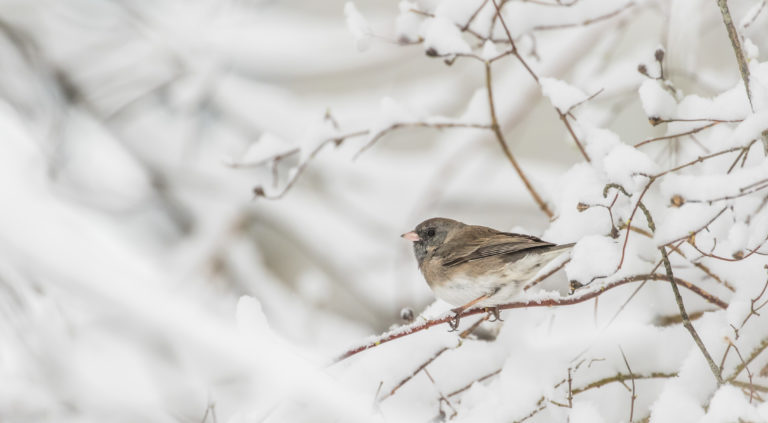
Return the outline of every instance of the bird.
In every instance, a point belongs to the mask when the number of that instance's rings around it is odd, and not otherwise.
[[[414,230],[404,233],[400,237],[412,242],[419,269],[435,296],[454,306],[452,310],[455,314],[450,324],[452,331],[458,328],[460,313],[472,307],[482,307],[488,309],[495,319],[500,320],[498,305],[508,302],[522,290],[523,284],[535,276],[541,268],[573,247],[574,243],[557,245],[530,235],[504,232],[486,226],[470,225],[449,218],[435,217],[419,223]]]

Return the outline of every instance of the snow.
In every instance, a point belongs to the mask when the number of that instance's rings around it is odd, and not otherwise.
[[[745,223],[741,222],[735,222],[729,231],[728,238],[728,243],[730,248],[734,253],[738,251],[744,250],[747,246],[747,242],[749,233],[748,232],[749,228]]]
[[[355,41],[356,46],[359,51],[364,51],[368,49],[370,45],[371,28],[368,22],[362,14],[360,14],[353,2],[349,1],[344,5],[344,13],[346,17],[347,26]]]
[[[672,422],[689,423],[700,422],[704,416],[704,412],[698,401],[689,394],[684,386],[678,383],[669,383],[664,389],[663,394],[659,398],[651,407],[651,417],[650,421],[657,423]]]
[[[617,134],[607,129],[588,125],[585,129],[583,139],[585,143],[585,148],[588,154],[594,162],[601,163],[610,152],[619,145],[621,144],[621,141]]]
[[[544,234],[542,238],[560,243],[575,242],[587,235],[609,233],[611,229],[607,211],[601,207],[591,207],[583,211],[579,211],[576,206],[580,203],[588,205],[609,205],[610,199],[603,198],[602,189],[606,182],[605,177],[593,167],[586,164],[582,164],[574,167],[564,174],[558,182],[559,189],[554,200],[559,212],[559,218],[552,223],[548,230]]]
[[[742,169],[738,168],[733,170],[730,174],[711,174],[703,175],[687,174],[671,175],[662,182],[662,191],[671,198],[672,195],[681,194],[686,201],[715,201],[727,197],[734,197],[748,191],[743,189],[765,179],[768,175],[768,161],[765,161],[760,165]]]
[[[603,165],[610,180],[623,186],[627,191],[632,192],[639,190],[648,181],[648,177],[659,172],[659,169],[655,162],[646,154],[635,148],[624,144],[619,144],[608,153],[603,160]]]
[[[642,83],[639,89],[639,94],[643,109],[649,118],[669,119],[675,116],[677,108],[677,104],[674,97],[660,85],[659,81],[648,79]]]
[[[438,55],[452,55],[466,53],[470,53],[471,49],[469,45],[464,39],[457,26],[449,19],[442,17],[436,17],[425,22],[426,28],[424,35],[424,48],[428,51],[433,51]]]
[[[300,146],[300,162],[306,162],[312,154],[332,140],[334,136],[338,135],[339,131],[334,126],[331,120],[324,118],[317,118],[307,126],[299,142]]]
[[[478,8],[483,5],[484,0],[446,0],[440,2],[437,6],[434,11],[435,16],[445,18],[459,25],[464,25]]]
[[[380,137],[383,132],[391,129],[394,125],[411,123],[418,120],[418,114],[410,109],[405,105],[399,103],[394,99],[390,97],[383,97],[380,102],[380,109],[375,121],[371,123],[371,127],[369,132],[363,145],[367,145],[372,141]]]
[[[747,60],[753,60],[758,59],[759,55],[759,49],[749,38],[745,38],[743,44],[743,48],[745,56],[746,56]]]
[[[495,45],[492,41],[489,40],[484,43],[482,52],[481,56],[484,60],[489,61],[494,58],[498,56],[499,52]]]
[[[607,276],[613,273],[620,260],[621,250],[621,245],[609,237],[597,235],[589,235],[580,239],[573,249],[572,260],[566,265],[565,270],[569,280],[577,281],[583,284],[589,283],[594,277]]]
[[[245,153],[240,161],[233,162],[233,164],[243,165],[258,164],[272,159],[279,155],[283,155],[296,149],[296,147],[287,141],[271,133],[267,132],[262,135],[259,140],[252,144]]]
[[[489,123],[489,106],[487,92],[484,88],[479,88],[474,91],[470,99],[467,103],[465,110],[459,119],[462,122],[485,123]]]
[[[605,422],[605,420],[601,415],[597,407],[594,403],[586,401],[577,401],[579,400],[573,402],[573,407],[569,414],[569,421],[575,423],[587,423],[592,422],[596,423]]]
[[[657,245],[662,245],[673,240],[689,236],[691,232],[700,229],[720,212],[720,208],[698,203],[686,203],[682,207],[669,209],[657,224],[657,230],[654,237]]]
[[[736,327],[740,326],[751,310],[751,302],[747,300],[732,299],[729,305],[727,312],[727,319],[730,324]]]
[[[755,20],[758,15],[763,12],[766,5],[764,1],[759,1],[754,4],[743,16],[738,25],[743,28],[748,25]]]
[[[750,114],[750,109],[743,83],[737,80],[737,83],[730,89],[719,94],[712,98],[705,98],[694,94],[685,96],[679,103],[675,117],[680,118],[691,118],[703,116],[707,116],[712,118],[726,120],[738,120],[743,119]]]
[[[735,418],[742,421],[761,421],[765,419],[758,411],[755,405],[750,404],[739,389],[733,386],[725,385],[718,390],[712,398],[707,415],[701,419],[701,423],[724,423],[732,421]]]
[[[491,124],[483,63],[507,49],[505,29],[496,21],[492,42],[486,42],[496,9],[487,1],[465,32],[460,30],[483,1],[435,0],[339,3],[332,7],[316,2],[156,2],[124,8],[108,1],[86,5],[45,0],[0,5],[12,22],[0,47],[4,70],[0,77],[0,366],[0,421],[117,421],[326,422],[629,421],[629,381],[580,390],[628,371],[621,351],[637,377],[633,421],[768,421],[768,405],[735,385],[718,386],[698,347],[677,319],[679,311],[668,282],[638,280],[605,290],[609,283],[652,272],[663,273],[658,246],[695,232],[695,246],[727,259],[761,244],[768,234],[766,157],[761,140],[728,172],[739,150],[706,159],[707,155],[747,145],[767,128],[768,64],[759,54],[768,35],[765,11],[743,32],[752,76],[753,112],[734,60],[730,45],[715,7],[699,11],[690,0],[661,8],[638,1],[618,15],[585,24],[628,4],[590,0],[559,8],[531,2],[504,2],[503,13],[520,53],[544,83],[540,88],[512,54],[493,62],[495,110],[508,147],[553,216],[542,214],[489,129],[424,127],[444,123]],[[578,244],[540,272],[570,260],[565,269],[518,297],[538,306],[502,310],[502,322],[484,322],[466,339],[442,324],[415,332],[428,319],[452,317],[451,305],[437,300],[418,270],[410,244],[397,236],[433,215],[531,234],[552,242]],[[687,241],[669,253],[673,274],[728,304],[722,309],[681,285],[684,303],[708,351],[729,378],[742,362],[729,341],[747,358],[768,340],[768,313],[749,314],[766,281],[765,254],[731,262],[703,255]],[[661,40],[665,46],[665,75],[677,89],[673,95],[635,70]],[[564,111],[603,87],[604,93],[574,110],[571,122],[592,161],[562,141],[570,137],[547,101]],[[642,196],[658,227],[652,235],[641,210],[627,224],[649,177],[703,157],[701,162],[658,177]],[[632,148],[638,141],[703,127],[716,118],[729,120],[689,135]],[[282,190],[287,180],[293,184],[280,200],[252,199],[254,185]],[[766,351],[748,365],[756,384],[765,386]],[[641,102],[663,117],[698,120],[650,126]],[[374,135],[399,123],[358,161],[352,159]],[[570,302],[592,292],[597,297],[567,305],[543,306],[544,300]],[[333,359],[353,347],[371,347],[338,363]],[[403,325],[398,310],[413,308],[416,321]],[[486,317],[480,313],[462,318],[461,330]],[[587,282],[605,275],[571,294],[569,280]],[[360,55],[349,43],[365,48],[376,36],[376,47]],[[603,190],[610,182],[624,185],[630,197],[615,189]],[[424,57],[429,48],[453,61]],[[759,191],[737,197],[750,184]],[[405,335],[385,343],[382,336]]]
[[[761,138],[763,132],[768,130],[768,110],[763,110],[747,116],[735,129],[731,134],[726,145],[735,147],[738,146],[745,146],[754,140]]]
[[[402,0],[398,3],[399,13],[395,21],[395,33],[398,41],[415,41],[419,39],[419,34],[423,18],[419,15],[413,12],[413,10],[419,10],[417,4],[406,0]]]
[[[572,107],[588,98],[581,90],[561,80],[553,78],[540,78],[540,83],[543,95],[547,97],[558,110],[562,113],[568,112]]]

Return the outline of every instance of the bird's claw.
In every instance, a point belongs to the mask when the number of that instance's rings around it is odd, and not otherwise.
[[[493,307],[490,307],[485,310],[488,314],[489,319],[488,322],[504,321],[500,316],[500,311],[497,305]],[[492,321],[489,317],[493,317]]]
[[[459,326],[461,313],[464,310],[460,309],[453,309],[454,315],[448,322],[450,329],[448,332],[453,332],[457,331]]]

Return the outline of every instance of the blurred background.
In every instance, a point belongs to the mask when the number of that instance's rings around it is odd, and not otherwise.
[[[418,272],[409,244],[398,237],[427,217],[439,216],[542,236],[550,223],[528,195],[491,134],[475,130],[402,129],[388,134],[356,159],[364,137],[324,148],[281,200],[254,199],[254,186],[282,186],[297,158],[289,158],[276,167],[240,165],[247,152],[266,137],[289,148],[329,114],[344,132],[370,128],[380,114],[382,98],[389,97],[415,113],[460,118],[484,82],[482,64],[462,59],[450,65],[425,55],[422,45],[398,46],[394,23],[399,13],[397,2],[362,0],[355,3],[376,34],[369,49],[360,52],[345,23],[344,1],[177,1],[9,0],[0,2],[0,407],[0,421],[206,421],[215,413],[221,422],[237,416],[255,401],[252,375],[241,370],[235,309],[242,295],[256,297],[272,330],[300,351],[331,357],[358,339],[399,323],[401,307],[420,311],[434,300]],[[653,50],[662,45],[667,51],[669,73],[680,87],[708,97],[739,82],[736,64],[714,1],[637,2],[617,16],[594,25],[521,37],[520,46],[543,75],[564,79],[588,93],[604,90],[583,114],[632,143],[663,132],[649,125],[636,97],[640,62],[653,66]],[[499,113],[510,147],[547,201],[558,195],[559,177],[580,159],[551,105],[514,60],[504,60],[495,65]],[[758,49],[767,49],[765,12],[749,29]],[[754,2],[732,1],[733,15],[741,17]],[[559,12],[564,22],[575,18]],[[614,10],[604,4],[593,10]]]

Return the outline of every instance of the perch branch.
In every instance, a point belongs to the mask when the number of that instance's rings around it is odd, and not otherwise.
[[[566,306],[581,303],[597,297],[606,291],[628,283],[650,280],[659,281],[669,281],[668,276],[661,274],[644,274],[627,277],[616,281],[607,283],[603,286],[592,289],[582,294],[566,297],[521,301],[498,305],[499,310],[536,307]],[[435,326],[453,321],[455,317],[452,312],[420,323],[401,327],[381,335],[369,342],[352,348],[335,359],[333,363],[338,362],[364,351],[405,336],[428,329]],[[688,281],[675,277],[675,282],[711,303],[722,309],[728,308],[728,304],[724,301]],[[473,308],[459,314],[460,318],[487,312],[485,308]]]

